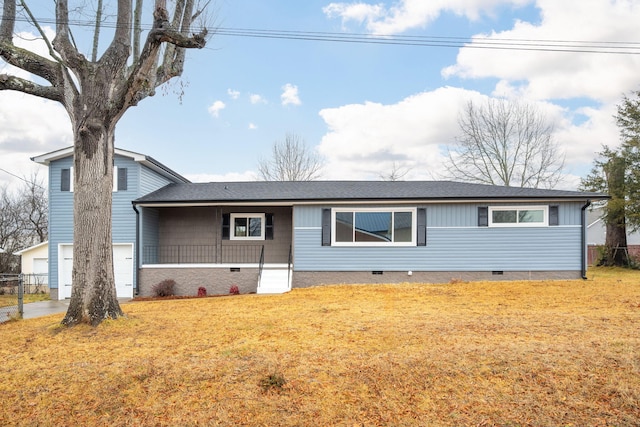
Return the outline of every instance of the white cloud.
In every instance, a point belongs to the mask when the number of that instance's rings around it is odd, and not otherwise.
[[[258,126],[257,125],[253,123],[249,123],[248,128],[250,130],[254,130],[258,129]]]
[[[213,117],[218,118],[219,116],[220,111],[226,108],[226,104],[220,100],[216,100],[208,109],[208,111]]]
[[[481,101],[487,97],[477,92],[454,87],[444,87],[433,91],[416,94],[390,105],[368,102],[321,110],[320,114],[329,128],[319,145],[319,151],[328,161],[323,179],[379,179],[380,175],[388,174],[394,167],[411,168],[405,179],[442,179],[445,171],[443,165],[447,145],[453,144],[459,132],[458,121],[459,114],[469,100]],[[571,111],[548,102],[537,102],[538,109],[556,124],[554,138],[566,155],[566,177],[563,187],[575,189],[577,184],[576,176],[583,176],[590,168],[596,152],[600,151],[602,142],[609,141],[618,134],[611,117],[614,111],[612,106],[601,109],[583,109]],[[580,115],[580,120],[576,122],[576,115]]]
[[[225,174],[186,174],[185,177],[193,182],[236,182],[257,181],[257,174],[253,171],[246,171],[241,173],[234,172],[230,172]]]
[[[323,8],[323,12],[330,18],[337,17],[341,17],[344,23],[351,21],[355,21],[360,24],[364,22],[370,22],[380,18],[386,11],[382,5],[372,5],[364,3],[330,3],[329,5]]]
[[[298,91],[298,87],[295,85],[287,83],[282,88],[283,92],[281,95],[282,106],[293,105],[297,106],[301,105],[301,101],[299,97]]]
[[[265,104],[268,102],[267,101],[262,95],[256,94],[250,94],[250,100],[251,104],[255,105],[258,104]]]
[[[640,67],[640,55],[634,55],[496,50],[464,48],[459,51],[456,64],[442,70],[443,77],[455,76],[468,79],[499,78],[500,82],[495,90],[535,99],[565,99],[586,97],[606,103],[619,100],[622,94],[638,87],[637,72]],[[590,45],[606,42],[637,40],[637,24],[640,20],[640,3],[625,1],[585,0],[577,7],[573,4],[551,0],[539,0],[535,2],[541,11],[541,21],[535,24],[517,21],[511,30],[485,35],[478,35],[476,40],[491,41],[508,39],[529,40],[588,40]]]
[[[363,104],[354,104],[320,111],[320,115],[329,127],[329,131],[322,139],[319,150],[328,162],[324,178],[335,179],[378,179],[380,174],[388,173],[394,165],[411,168],[411,172],[404,179],[431,179],[438,176],[442,171],[441,145],[452,143],[457,129],[457,115],[468,99],[482,96],[476,92],[466,91],[462,89],[446,87],[430,92],[424,92],[406,98],[395,104],[389,105],[367,102]]]
[[[240,94],[240,92],[232,89],[228,89],[227,92],[227,93],[231,99],[235,100],[239,98]]]
[[[31,162],[31,157],[68,146],[73,144],[71,125],[68,115],[62,106],[55,102],[13,91],[2,91],[0,106],[0,168],[20,177],[30,176],[32,172],[39,170],[42,176],[47,173],[42,171],[43,167]],[[35,52],[42,56],[49,58],[48,49],[40,37],[29,33],[21,33],[13,39],[16,45]],[[25,71],[8,65],[2,61],[0,65],[0,74],[5,73],[38,82],[42,81]],[[0,171],[0,186],[5,185],[16,187],[21,185],[21,181],[8,173]],[[51,40],[56,35],[50,27],[42,27]]]
[[[30,160],[31,157],[61,148],[72,145],[73,141],[70,119],[62,106],[55,102],[17,92],[3,91],[0,106],[0,167],[18,176],[28,176],[39,167]],[[4,172],[0,172],[0,185],[6,184],[11,186],[20,184],[19,180]]]
[[[340,17],[344,26],[353,21],[360,25],[364,25],[369,32],[379,34],[397,34],[415,28],[422,28],[429,24],[439,17],[442,12],[450,12],[474,20],[478,19],[482,14],[491,14],[495,7],[506,4],[516,6],[521,6],[531,2],[531,0],[435,0],[431,1],[419,0],[399,0],[388,8],[381,3],[371,4],[360,1],[347,3],[343,2],[330,4],[322,9],[327,17]]]

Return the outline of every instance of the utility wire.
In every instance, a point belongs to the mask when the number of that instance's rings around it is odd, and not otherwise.
[[[34,181],[35,182],[30,181],[23,177],[21,177],[17,175],[2,168],[0,168],[0,171],[5,173],[25,182],[26,183],[32,185],[32,184],[44,190],[46,190],[46,188],[45,188]]]
[[[464,48],[506,50],[603,54],[640,55],[640,42],[616,41],[591,41],[581,40],[492,38],[479,36],[471,37],[441,36],[408,36],[377,34],[370,34],[300,31],[262,29],[223,27],[208,28],[209,32],[220,36],[257,38],[344,43],[371,44],[423,47]],[[91,20],[69,20],[67,24],[71,26],[88,27],[94,27],[95,22]],[[54,18],[37,18],[41,24],[57,24]],[[102,23],[103,28],[117,28],[117,23],[107,21]],[[25,17],[16,17],[16,21],[31,22]],[[151,25],[143,23],[142,28],[150,31]]]

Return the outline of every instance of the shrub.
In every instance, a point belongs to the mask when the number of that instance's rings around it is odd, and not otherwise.
[[[239,289],[237,285],[232,285],[230,288],[229,293],[233,295],[239,295],[240,293]]]
[[[198,288],[198,297],[205,297],[207,294],[206,288],[201,286],[201,287]]]
[[[163,297],[172,296],[176,294],[174,288],[176,284],[175,280],[170,279],[166,279],[155,285],[151,288],[156,297]]]

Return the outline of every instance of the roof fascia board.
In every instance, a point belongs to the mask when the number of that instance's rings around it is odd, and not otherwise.
[[[48,245],[48,241],[47,241],[31,246],[20,251],[15,252],[14,254],[17,255],[22,255],[22,254],[32,250],[34,250],[41,247],[45,245]]]
[[[129,158],[172,180],[176,180],[183,183],[190,183],[190,181],[159,162],[143,154],[118,148],[114,148],[114,154]],[[38,156],[32,157],[31,160],[41,165],[49,166],[52,161],[54,161],[71,156],[73,156],[73,146],[71,146]]]
[[[377,199],[340,200],[338,199],[314,200],[270,201],[271,200],[239,201],[210,201],[206,202],[202,201],[192,202],[187,201],[175,202],[140,202],[132,201],[132,204],[141,207],[196,207],[219,206],[282,206],[333,205],[357,205],[368,204],[387,205],[410,204],[438,204],[447,203],[466,204],[507,203],[528,203],[533,202],[538,203],[542,201],[550,203],[567,202],[586,202],[589,198],[583,198],[517,198],[469,199],[386,199],[383,200]]]
[[[73,155],[73,146],[71,146],[51,152],[43,154],[39,156],[32,157],[31,160],[39,164],[47,166],[53,161]]]

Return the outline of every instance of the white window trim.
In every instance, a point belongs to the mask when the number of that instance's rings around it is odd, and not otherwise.
[[[333,208],[331,211],[331,246],[360,247],[409,247],[417,245],[416,239],[417,231],[417,208],[382,207],[378,208]],[[397,213],[408,212],[412,213],[411,236],[411,242],[405,242],[336,242],[336,212],[352,212],[356,213],[361,212],[390,212]]]
[[[113,168],[113,181],[112,192],[117,192],[118,190],[118,168],[119,167],[115,166]]]
[[[526,206],[522,205],[520,206],[497,206],[489,207],[488,217],[489,221],[489,227],[503,227],[507,228],[520,227],[547,227],[549,223],[548,205]],[[506,210],[514,210],[518,211],[523,210],[543,210],[543,221],[539,223],[493,223],[493,211],[504,211]],[[516,213],[516,219],[520,216]]]
[[[75,179],[74,171],[74,167],[72,166],[68,169],[70,169],[69,176],[70,174],[69,181],[69,192],[72,193],[74,192],[74,177]]]
[[[265,240],[266,213],[231,213],[230,216],[230,234],[230,240]],[[235,236],[235,218],[261,218],[261,236]]]

